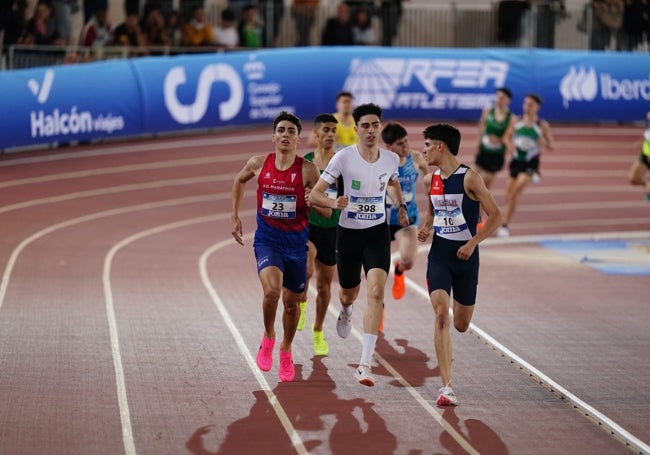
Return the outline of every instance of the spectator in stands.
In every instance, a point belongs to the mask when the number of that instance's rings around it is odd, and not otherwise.
[[[350,13],[348,5],[344,3],[341,3],[337,6],[336,15],[328,19],[322,34],[322,45],[354,45],[354,35],[351,22],[350,21]]]
[[[4,29],[4,45],[7,46],[17,43],[27,32],[27,24],[29,19],[28,14],[28,4],[27,0],[14,0],[9,4],[2,3],[3,10],[0,14],[0,29]]]
[[[32,17],[27,24],[25,32],[18,41],[19,44],[54,45],[65,45],[64,41],[60,36],[55,24],[51,17],[52,11],[52,5],[46,0],[40,0],[36,6]]]
[[[293,0],[291,12],[295,23],[297,40],[296,41],[296,46],[306,46],[310,45],[310,38],[311,30],[314,24],[317,10],[319,6],[320,0]]]
[[[276,39],[279,33],[281,20],[284,15],[284,0],[258,0],[258,5],[259,13],[262,19],[262,23],[266,25],[264,29],[268,36],[265,36],[265,40],[268,44],[270,46],[274,45]]]
[[[402,0],[382,0],[380,6],[380,14],[382,26],[382,46],[392,46],[393,41],[397,35],[398,31],[399,23],[401,19],[403,10],[402,5]]]
[[[622,0],[592,0],[593,17],[590,44],[590,48],[594,50],[603,50],[609,46],[613,38],[616,40],[616,47],[620,48],[618,37],[618,33],[622,26],[623,20],[623,10],[624,6]]]
[[[79,6],[76,0],[53,0],[52,4],[53,12],[52,16],[55,22],[55,26],[61,42],[66,45],[70,43],[72,27],[72,15],[79,12]]]
[[[167,33],[170,38],[172,46],[178,47],[182,45],[182,30],[183,26],[180,13],[176,10],[172,10],[166,15],[165,22],[165,26]]]
[[[528,1],[516,0],[503,0],[498,2],[497,19],[497,40],[508,46],[519,45],[522,33],[522,20],[525,14],[530,8],[530,4]]]
[[[146,4],[144,10],[144,16],[140,23],[140,27],[145,37],[145,42],[147,46],[171,46],[171,38],[166,28],[160,4],[154,1]]]
[[[235,13],[229,9],[224,9],[221,13],[221,23],[214,27],[213,31],[217,45],[226,48],[234,48],[239,46],[239,35],[235,25]]]
[[[245,7],[251,3],[251,0],[228,0],[227,4],[227,8],[233,11],[235,15],[235,20],[238,22],[243,15],[243,11]]]
[[[113,45],[122,46],[143,47],[146,43],[146,39],[140,28],[139,21],[139,16],[137,11],[127,11],[127,15],[124,22],[118,25],[113,32]]]
[[[362,8],[357,10],[354,18],[352,30],[353,28],[354,43],[358,45],[377,45],[377,39],[376,34],[372,26],[372,20],[367,10]]]
[[[254,4],[249,4],[244,8],[242,20],[241,20],[238,28],[239,40],[240,47],[257,48],[265,47],[265,36],[263,23],[260,17],[258,8]]]
[[[192,19],[183,26],[183,44],[187,46],[206,46],[215,45],[215,41],[212,28],[205,20],[205,9],[202,3],[196,5],[192,11]]]
[[[91,47],[102,47],[110,44],[113,39],[111,27],[107,20],[107,13],[106,9],[97,9],[95,13],[84,26],[80,34],[79,45]]]
[[[98,10],[102,9],[108,11],[108,0],[83,0],[83,13],[84,19],[83,17],[84,24],[88,23],[92,17],[96,12]]]
[[[636,49],[643,41],[645,32],[649,31],[649,18],[646,12],[648,5],[648,0],[625,0],[624,9],[622,31],[618,34],[621,41],[620,49],[631,51]]]

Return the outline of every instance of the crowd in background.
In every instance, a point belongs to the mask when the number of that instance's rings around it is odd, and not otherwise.
[[[120,24],[111,24],[108,20],[108,5],[106,0],[89,0],[80,5],[74,0],[40,0],[30,9],[29,0],[9,0],[0,11],[0,26],[4,33],[4,45],[20,44],[53,45],[78,45],[91,47],[114,46],[158,47],[165,46],[206,46],[229,49],[273,47],[285,12],[284,2],[276,0],[264,0],[252,1],[230,0],[226,8],[222,10],[216,24],[206,21],[206,12],[203,2],[187,4],[182,12],[175,10],[164,11],[161,3],[155,0],[149,1],[142,8],[138,0],[125,0],[125,20]],[[339,4],[335,16],[329,19],[322,32],[322,45],[390,45],[397,32],[397,23],[401,14],[401,0],[380,0],[376,6],[373,1],[347,1]],[[320,0],[293,0],[290,13],[294,20],[296,32],[296,47],[309,45],[316,12],[320,5]],[[71,15],[81,11],[84,15],[84,24],[79,36],[71,36]],[[386,28],[381,38],[377,37],[371,22],[378,16]]]
[[[295,46],[319,45],[374,45],[391,46],[398,35],[404,0],[340,0],[332,15],[323,24],[321,30],[314,30],[322,0],[290,0],[285,8],[285,0],[229,0],[217,17],[208,21],[203,1],[181,1],[181,11],[171,9],[169,0],[124,0],[124,22],[117,24],[108,23],[108,0],[3,0],[0,4],[0,33],[5,49],[13,44],[32,45],[78,45],[90,48],[101,48],[107,46],[138,47],[136,55],[155,54],[162,48],[181,47],[227,49],[275,47],[283,18],[290,15],[293,29],[292,39]],[[588,34],[589,49],[634,50],[650,36],[650,0],[589,0],[577,22],[577,30]],[[501,0],[498,4],[498,42],[517,47],[521,35],[527,27],[520,19],[534,7],[537,25],[535,29],[537,36],[531,46],[553,48],[554,24],[567,16],[563,0]],[[75,14],[83,14],[83,25],[79,36],[73,36],[70,17]]]

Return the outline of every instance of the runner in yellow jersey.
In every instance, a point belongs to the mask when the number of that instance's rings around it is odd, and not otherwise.
[[[629,173],[629,180],[632,185],[645,185],[645,200],[650,202],[650,112],[648,112],[646,118],[646,126],[643,139],[640,145],[635,145],[635,148],[640,148],[640,153],[638,158],[633,164]]]

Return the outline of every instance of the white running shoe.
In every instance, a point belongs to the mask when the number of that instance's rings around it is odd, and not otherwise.
[[[347,338],[350,333],[351,329],[351,314],[347,314],[341,309],[337,322],[336,326],[338,335],[343,338]]]
[[[538,172],[534,172],[531,177],[531,178],[533,184],[537,184],[541,181],[541,177],[539,173]]]
[[[509,237],[510,235],[509,228],[506,226],[500,226],[497,231],[496,233],[497,237],[502,238]]]
[[[355,376],[359,383],[366,386],[371,387],[375,386],[375,381],[371,373],[371,367],[363,365],[359,365],[355,372]]]
[[[453,390],[450,386],[445,386],[439,389],[439,395],[436,404],[439,406],[454,406],[458,405],[458,401]]]

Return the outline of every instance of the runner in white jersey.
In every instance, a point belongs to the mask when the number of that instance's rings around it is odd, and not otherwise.
[[[362,267],[366,275],[367,289],[367,304],[365,309],[361,360],[355,374],[360,384],[372,387],[375,382],[371,374],[371,364],[381,317],[385,285],[390,265],[390,235],[386,217],[385,205],[387,192],[398,207],[400,223],[405,227],[409,222],[401,192],[398,177],[399,158],[393,153],[378,146],[381,124],[382,108],[373,104],[365,104],[359,106],[352,112],[360,142],[336,152],[309,196],[311,204],[341,210],[337,231],[336,248],[337,267],[340,287],[339,297],[343,307],[337,321],[337,333],[345,339],[351,331],[352,306],[359,293]],[[334,182],[338,183],[339,195],[335,201],[327,197],[326,190]]]

